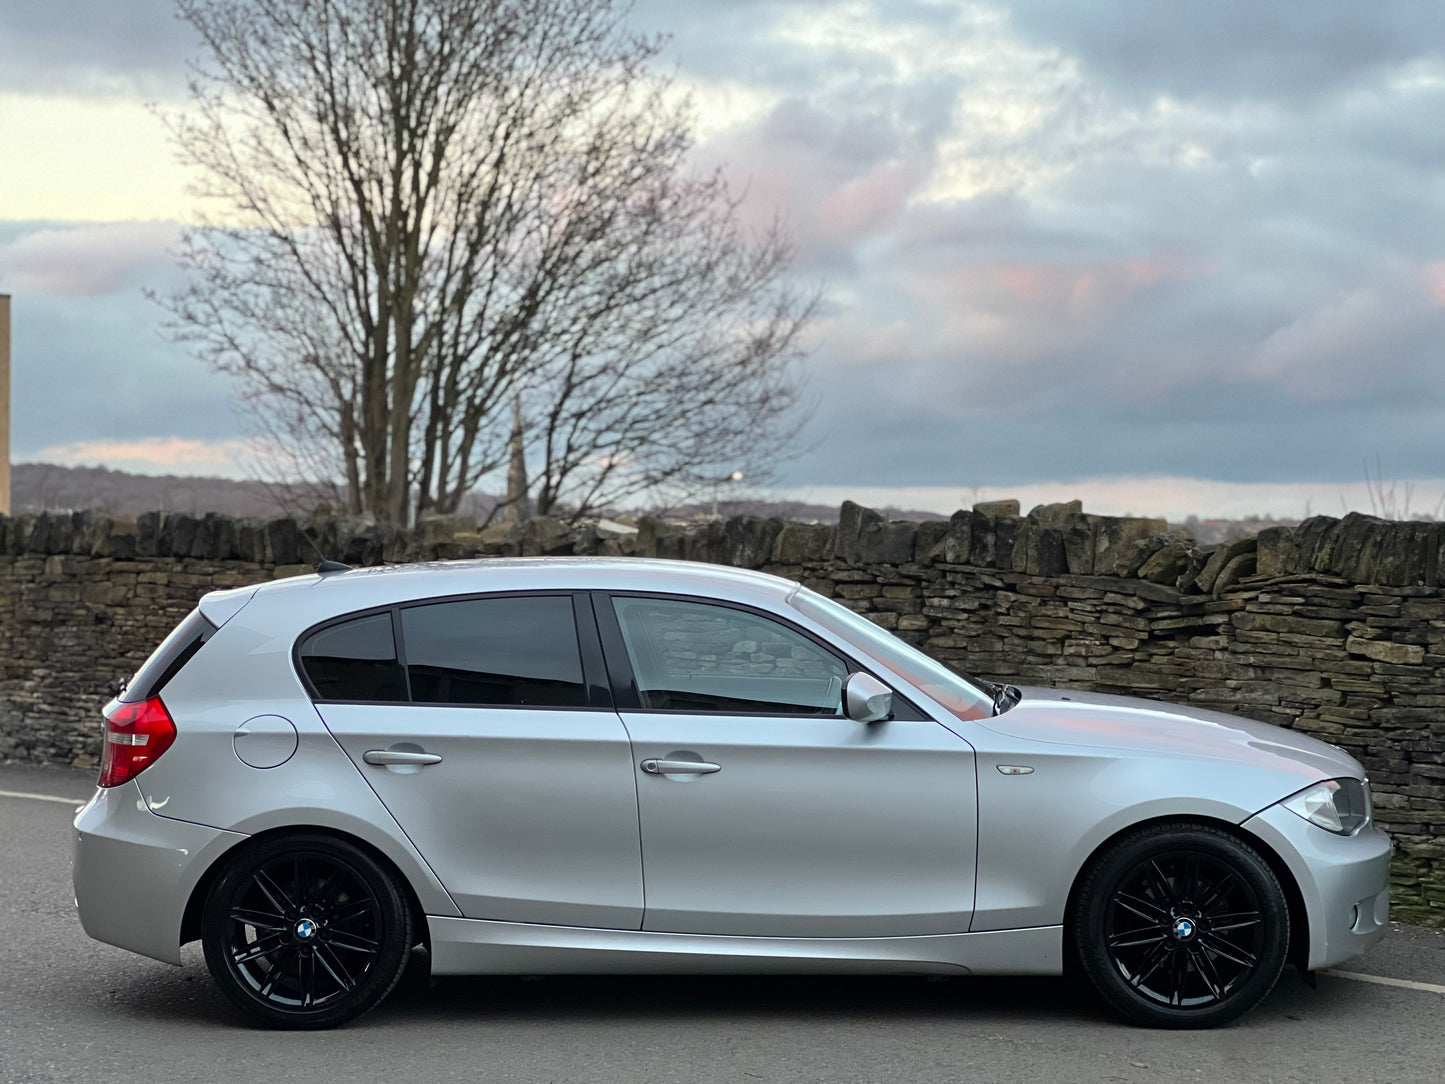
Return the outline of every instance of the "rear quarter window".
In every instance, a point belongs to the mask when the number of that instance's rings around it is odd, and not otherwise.
[[[218,629],[197,608],[180,622],[134,674],[118,697],[121,702],[128,703],[143,701],[158,695],[165,686],[194,656]]]
[[[392,616],[389,611],[360,617],[325,627],[313,633],[302,642],[298,654],[301,665],[317,699],[326,700],[381,702],[405,702],[408,698],[406,677],[397,657]]]

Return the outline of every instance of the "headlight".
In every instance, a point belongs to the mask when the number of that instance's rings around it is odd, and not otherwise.
[[[1351,835],[1371,820],[1372,806],[1368,783],[1350,778],[1321,781],[1283,801],[1283,806],[1311,823],[1336,834]]]

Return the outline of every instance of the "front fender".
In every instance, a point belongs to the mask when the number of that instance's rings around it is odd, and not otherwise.
[[[1054,925],[1064,922],[1068,897],[1074,882],[1093,854],[1111,838],[1135,825],[1167,818],[1202,819],[1238,825],[1300,787],[1297,777],[1245,764],[1013,740],[1004,748],[978,748],[979,824],[977,892],[972,932]],[[1028,774],[1003,774],[999,766],[1033,768]]]

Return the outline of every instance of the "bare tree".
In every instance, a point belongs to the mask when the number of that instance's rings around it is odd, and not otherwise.
[[[551,355],[528,382],[532,438],[538,460],[535,500],[538,513],[582,515],[659,488],[677,502],[694,496],[739,470],[755,482],[766,478],[794,438],[787,422],[797,412],[798,390],[791,364],[797,353],[797,338],[812,302],[776,285],[791,255],[777,230],[753,239],[742,236],[733,213],[717,214],[719,206],[735,210],[719,177],[678,185],[669,175],[642,205],[628,208],[606,249],[608,289],[598,292],[596,302],[571,314],[573,325],[551,341]]]
[[[218,210],[188,234],[181,254],[192,285],[168,300],[174,332],[236,378],[258,427],[298,474],[335,480],[343,507],[402,524],[414,513],[450,511],[507,457],[511,402],[523,396],[529,448],[541,458],[539,510],[593,507],[654,485],[686,483],[732,457],[780,454],[795,398],[795,341],[810,304],[780,286],[790,253],[777,230],[749,235],[721,178],[688,174],[689,108],[647,69],[659,43],[629,35],[614,0],[179,0],[180,11],[204,39],[210,56],[191,81],[193,109],[170,119],[177,146]]]

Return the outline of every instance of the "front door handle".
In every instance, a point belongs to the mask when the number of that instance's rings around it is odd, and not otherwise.
[[[368,765],[403,765],[422,766],[440,763],[443,758],[438,754],[423,752],[386,749],[384,750],[369,750],[363,753],[363,759]]]
[[[721,770],[721,765],[712,762],[674,759],[650,758],[643,760],[639,765],[645,773],[656,775],[681,774],[711,774]]]

